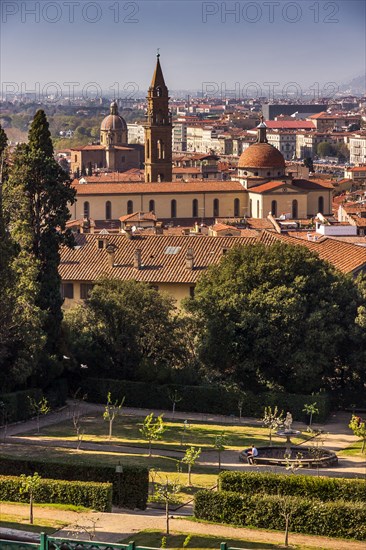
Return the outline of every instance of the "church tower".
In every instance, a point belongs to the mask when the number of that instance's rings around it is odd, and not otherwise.
[[[172,181],[172,125],[171,114],[169,108],[169,99],[168,90],[165,84],[158,53],[156,66],[152,81],[148,91],[147,102],[147,115],[145,125],[145,182],[155,182]]]

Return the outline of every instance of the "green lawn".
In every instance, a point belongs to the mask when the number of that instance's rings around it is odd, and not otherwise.
[[[184,422],[170,420],[165,423],[167,428],[161,440],[152,443],[155,449],[184,451],[185,446],[197,446],[205,450],[212,450],[216,436],[224,431],[228,440],[227,449],[240,450],[253,443],[258,446],[268,444],[268,429],[262,427],[259,421],[253,425],[245,425],[209,424],[197,421],[189,423],[187,428],[184,427]],[[113,426],[113,436],[111,440],[108,439],[108,422],[104,421],[101,415],[85,415],[81,421],[81,429],[84,433],[83,441],[103,444],[126,445],[140,447],[145,447],[149,444],[142,437],[140,431],[143,419],[138,417],[123,415],[115,420]],[[43,428],[38,437],[51,438],[56,441],[60,439],[77,440],[71,420]],[[284,439],[273,436],[273,442],[283,444]],[[293,438],[294,443],[303,441],[305,437]],[[37,432],[29,432],[24,435],[38,436]]]
[[[366,454],[365,450],[363,453],[361,451],[363,442],[361,441],[363,440],[359,440],[348,447],[341,451],[337,452],[337,455],[342,456],[355,456],[362,457],[366,459]]]

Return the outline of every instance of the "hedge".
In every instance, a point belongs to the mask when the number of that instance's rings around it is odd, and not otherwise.
[[[37,471],[42,478],[92,482],[107,482],[113,484],[113,504],[133,509],[138,508],[144,510],[147,504],[149,475],[148,468],[127,465],[123,465],[123,472],[117,474],[114,467],[107,467],[90,464],[69,463],[65,463],[54,461],[45,461],[33,459],[4,457],[0,456],[0,475],[9,475],[14,476],[22,473],[30,475]]]
[[[324,502],[337,500],[366,502],[366,484],[364,479],[352,479],[308,476],[304,475],[292,475],[268,473],[224,471],[219,474],[219,490],[226,491],[235,492],[246,495],[252,495],[260,493],[300,496],[310,498],[314,498]]]
[[[181,411],[215,414],[238,415],[238,398],[231,392],[225,392],[221,386],[156,385],[149,383],[133,381],[93,378],[87,378],[82,384],[83,393],[87,394],[88,401],[98,403],[105,403],[109,390],[115,398],[125,396],[125,406],[143,408],[172,409],[172,404],[168,395],[175,390],[183,398],[177,405]],[[281,409],[291,412],[295,420],[307,422],[308,418],[303,411],[304,404],[316,402],[320,413],[315,416],[315,421],[325,421],[330,412],[330,400],[327,394],[303,395],[288,394],[281,392],[270,392],[255,394],[249,390],[245,392],[247,396],[243,408],[243,415],[251,417],[262,417],[264,406],[277,406]]]
[[[285,519],[281,514],[286,508],[292,511],[290,522],[290,531],[294,532],[332,537],[353,538],[359,540],[366,540],[366,508],[364,503],[343,501],[327,502],[299,497],[282,497],[278,495],[265,495],[261,494],[250,496],[232,492],[213,492],[207,490],[196,493],[194,514],[197,519],[220,523],[226,523],[238,526],[250,526],[260,528],[279,530],[285,530]]]
[[[111,512],[112,508],[112,483],[101,483],[74,481],[69,481],[50,479],[41,479],[39,485],[34,492],[34,502],[39,503],[47,503],[70,504],[77,506],[84,506],[98,511],[107,512]],[[21,482],[21,477],[9,476],[0,476],[0,501],[23,502],[29,502],[29,495],[20,492]]]

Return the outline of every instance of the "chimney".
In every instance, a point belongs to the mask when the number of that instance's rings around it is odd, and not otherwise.
[[[141,269],[141,249],[135,249],[134,253],[133,264],[134,269],[138,270]]]
[[[113,268],[115,264],[115,251],[117,247],[116,246],[112,244],[108,244],[107,248],[106,246],[106,251],[108,255],[108,263],[109,267]]]
[[[194,253],[192,248],[188,248],[187,251],[185,259],[186,267],[186,269],[193,270],[194,268]]]

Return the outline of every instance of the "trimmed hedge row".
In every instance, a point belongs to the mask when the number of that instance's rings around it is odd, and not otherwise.
[[[7,423],[27,420],[29,418],[34,414],[31,409],[28,396],[38,401],[42,398],[43,394],[41,389],[35,389],[23,390],[0,395],[0,402],[4,403],[4,407],[1,407],[0,412],[0,425]]]
[[[90,482],[103,482],[111,483],[113,487],[113,494],[112,496],[113,504],[133,509],[138,508],[144,510],[147,504],[149,475],[148,468],[131,466],[123,466],[123,472],[117,474],[114,467],[106,467],[90,464],[85,465],[76,463],[47,462],[40,460],[31,460],[19,458],[0,457],[0,475],[9,475],[13,476],[22,473],[30,475],[37,471],[42,478]]]
[[[307,498],[314,498],[324,502],[337,500],[366,502],[366,484],[364,479],[352,479],[308,476],[304,475],[291,476],[293,475],[268,473],[224,471],[220,473],[218,482],[219,484],[219,490],[239,493],[246,495],[254,495],[259,493],[301,496]]]
[[[232,492],[212,492],[207,490],[196,493],[194,514],[196,518],[213,522],[233,524],[237,526],[250,526],[269,529],[280,530],[285,530],[285,518],[281,515],[286,509],[291,510],[290,531],[294,532],[334,537],[351,538],[359,540],[366,540],[366,508],[364,504],[359,502],[346,502],[339,500],[335,502],[324,502],[317,500],[298,497],[283,497],[276,495],[258,495],[250,496]]]
[[[48,479],[41,479],[39,485],[34,492],[34,502],[39,503],[47,503],[70,504],[77,506],[84,506],[98,511],[107,512],[111,512],[112,508],[112,483],[102,483],[71,481]],[[21,481],[20,477],[8,476],[0,476],[0,501],[25,502],[29,502],[29,495],[20,493]]]
[[[0,402],[4,403],[4,407],[0,407],[0,426],[5,422],[4,412],[6,415],[6,421],[7,423],[23,421],[35,416],[35,412],[31,409],[28,397],[34,398],[37,402],[44,396],[46,397],[52,409],[56,408],[65,404],[68,393],[67,381],[64,379],[59,379],[50,387],[43,391],[38,388],[34,388],[7,393],[0,394]]]
[[[172,403],[168,396],[175,389],[182,399],[177,405],[180,411],[232,415],[238,416],[238,398],[231,392],[226,392],[219,386],[156,385],[149,383],[135,381],[89,378],[82,383],[83,392],[87,394],[88,401],[98,403],[105,403],[109,391],[116,397],[126,396],[125,406],[143,408],[172,409]],[[243,408],[243,416],[256,417],[261,417],[265,406],[277,406],[285,411],[290,410],[294,419],[300,421],[309,421],[303,412],[304,404],[316,401],[319,409],[319,414],[315,416],[315,421],[325,421],[330,412],[330,400],[327,394],[307,395],[298,395],[279,392],[269,392],[258,394],[247,391],[247,396]]]

